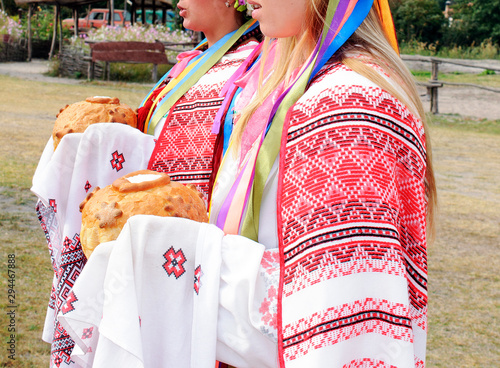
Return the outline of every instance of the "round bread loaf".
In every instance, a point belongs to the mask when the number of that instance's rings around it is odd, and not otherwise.
[[[68,105],[57,114],[52,134],[54,145],[54,150],[56,149],[61,139],[68,133],[74,133],[83,132],[89,125],[97,123],[115,122],[129,125],[135,128],[137,127],[137,113],[125,104],[120,104],[119,98],[113,97],[96,96],[90,97],[83,101]]]
[[[131,216],[139,214],[148,214],[160,216],[167,216],[188,218],[200,222],[208,222],[207,210],[201,194],[193,185],[187,186],[180,183],[171,181],[167,174],[148,170],[141,170],[129,174],[116,180],[113,184],[103,188],[96,187],[79,206],[82,213],[82,223],[80,239],[83,250],[87,259],[98,244],[116,239],[126,222]]]

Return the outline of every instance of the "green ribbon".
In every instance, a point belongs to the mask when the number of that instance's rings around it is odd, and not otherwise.
[[[287,114],[289,110],[305,92],[307,86],[316,61],[317,54],[308,67],[294,84],[290,90],[283,99],[278,108],[260,150],[256,161],[255,174],[254,180],[241,230],[241,235],[258,242],[258,234],[261,204],[265,185],[272,167],[280,151],[284,126]],[[323,35],[318,50],[323,45],[327,33],[340,0],[330,1],[327,11],[326,19],[323,31]]]
[[[286,119],[287,112],[305,91],[309,77],[314,65],[312,62],[308,69],[304,72],[285,97],[279,106],[260,150],[256,161],[255,174],[253,186],[248,203],[248,206],[242,227],[241,234],[242,235],[253,240],[258,241],[258,233],[261,203],[264,189],[268,176],[280,150],[284,124]]]

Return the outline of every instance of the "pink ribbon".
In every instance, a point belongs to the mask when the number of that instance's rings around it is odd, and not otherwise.
[[[186,67],[189,62],[194,58],[203,52],[200,50],[193,50],[189,51],[183,52],[177,55],[178,64],[177,62],[172,68],[170,75],[172,78],[176,78]]]

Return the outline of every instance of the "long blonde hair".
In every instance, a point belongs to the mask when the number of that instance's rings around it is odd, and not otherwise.
[[[413,114],[421,119],[425,132],[427,153],[426,158],[426,174],[425,183],[428,202],[427,215],[428,232],[431,237],[434,232],[434,215],[437,202],[437,196],[432,163],[432,155],[428,127],[424,110],[412,75],[399,56],[389,43],[381,25],[376,11],[373,6],[367,17],[345,44],[334,55],[335,60],[344,64],[354,71],[370,80],[406,105]],[[276,41],[277,54],[273,66],[273,71],[270,76],[264,76],[261,69],[259,88],[255,97],[249,105],[242,111],[234,130],[236,142],[240,141],[244,130],[250,118],[255,111],[273,91],[283,82],[287,85],[293,72],[304,64],[314,49],[323,29],[324,20],[329,0],[312,0],[305,14],[304,30],[300,36],[280,39]],[[366,62],[379,66],[395,83],[392,83]],[[264,46],[263,61],[267,56],[267,45],[272,41],[266,37]],[[354,53],[365,56],[364,58],[353,58],[348,56]],[[265,77],[269,78],[263,83]]]

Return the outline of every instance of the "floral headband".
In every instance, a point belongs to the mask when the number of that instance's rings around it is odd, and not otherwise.
[[[234,8],[238,11],[243,12],[247,10],[246,0],[236,0],[234,3]],[[227,1],[226,4],[229,4],[229,1]]]

